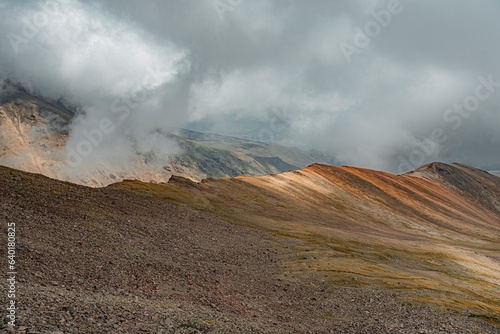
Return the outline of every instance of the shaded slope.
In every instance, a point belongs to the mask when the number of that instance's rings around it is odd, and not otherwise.
[[[494,212],[500,215],[500,178],[487,172],[475,169],[468,166],[456,163],[449,165],[441,163],[433,163],[422,166],[409,175],[418,176],[432,180],[439,183],[448,188],[452,187],[475,202],[480,204],[489,210]]]
[[[174,171],[180,169],[188,171],[197,172],[197,176],[191,178],[199,180],[208,177],[230,177],[242,175],[263,175],[273,173],[278,173],[292,169],[300,168],[285,162],[280,157],[263,157],[253,155],[252,150],[240,150],[240,146],[250,145],[250,143],[242,140],[238,140],[230,137],[214,136],[219,139],[216,145],[210,142],[200,139],[197,141],[176,136],[173,137],[181,148],[183,153],[172,158],[171,165],[165,169]],[[226,139],[230,143],[237,140],[238,145],[224,145]],[[259,152],[262,148],[258,142],[253,144],[260,149],[254,153]],[[203,138],[209,136],[205,134],[201,134]]]

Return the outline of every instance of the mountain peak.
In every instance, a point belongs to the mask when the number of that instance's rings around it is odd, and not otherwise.
[[[455,164],[449,164],[441,162],[430,162],[432,163],[425,164],[412,171],[406,174],[421,173],[430,173],[434,174],[449,173],[453,170],[453,165]]]
[[[405,174],[408,175],[425,177],[448,176],[452,176],[458,173],[459,174],[464,173],[482,175],[480,176],[492,175],[487,172],[481,169],[476,168],[463,164],[455,162],[450,164],[442,162],[430,162],[432,163],[425,164],[414,170]]]
[[[471,167],[463,164],[457,163],[448,164],[440,162],[433,162],[422,166],[413,171],[404,175],[426,179],[447,188],[453,188],[480,204],[495,212],[500,213],[500,201],[498,201],[500,194],[500,178],[483,170]]]

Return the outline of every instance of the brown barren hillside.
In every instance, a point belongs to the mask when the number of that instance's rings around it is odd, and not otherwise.
[[[128,180],[105,188],[94,189],[53,180],[40,176],[0,167],[0,223],[15,222],[17,227],[19,272],[18,321],[24,332],[107,333],[210,333],[498,333],[500,329],[500,251],[499,179],[485,172],[461,165],[432,164],[400,176],[365,169],[314,164],[301,170],[268,176],[208,179],[198,183],[176,176],[164,184],[151,184]]]

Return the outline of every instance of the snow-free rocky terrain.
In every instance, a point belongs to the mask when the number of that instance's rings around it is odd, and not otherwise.
[[[315,164],[301,170],[265,176],[210,179],[198,183],[176,176],[164,185],[127,180],[104,188],[90,188],[0,166],[0,223],[5,231],[8,222],[16,224],[18,273],[17,321],[19,333],[478,333],[500,333],[500,178],[465,165],[433,163],[401,176],[363,169]],[[7,280],[1,280],[0,289],[6,291]],[[8,333],[5,317],[0,329]],[[6,246],[7,236],[1,233],[2,244]],[[1,256],[6,259],[6,247],[1,247]],[[1,305],[6,305],[6,294],[2,293]]]

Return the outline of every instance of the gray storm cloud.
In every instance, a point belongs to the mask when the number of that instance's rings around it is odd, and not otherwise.
[[[87,110],[75,123],[69,145],[73,150],[91,129],[113,129],[91,155],[99,159],[109,156],[125,159],[134,152],[149,152],[160,158],[176,150],[161,134],[175,127],[183,127],[262,140],[274,140],[285,144],[321,150],[345,164],[402,172],[430,161],[457,161],[487,169],[500,169],[499,149],[500,101],[499,45],[494,42],[500,24],[497,18],[499,2],[408,0],[335,2],[331,1],[151,1],[36,1],[19,2],[2,0],[0,6],[3,41],[0,46],[0,74],[48,96],[65,98]],[[37,31],[30,33],[26,22],[32,22]],[[13,40],[12,32],[25,39]],[[41,12],[50,18],[45,24]]]
[[[158,130],[170,130],[184,124],[186,120],[186,104],[182,86],[189,69],[189,63],[186,58],[188,51],[178,47],[168,41],[160,41],[132,21],[119,19],[98,3],[67,0],[50,0],[27,2],[1,2],[2,15],[1,24],[4,40],[1,46],[1,76],[21,84],[35,93],[54,99],[61,98],[82,110],[73,122],[70,139],[67,144],[68,165],[72,167],[91,168],[110,161],[126,165],[135,156],[142,154],[156,157],[160,166],[165,164],[168,154],[175,153],[176,147]]]

